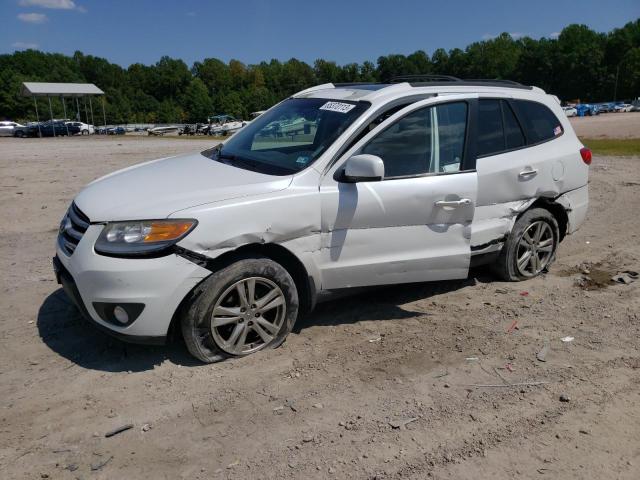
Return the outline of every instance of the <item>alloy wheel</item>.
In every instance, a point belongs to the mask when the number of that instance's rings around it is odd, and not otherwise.
[[[267,346],[277,335],[281,329],[286,315],[286,302],[284,294],[278,285],[266,278],[260,277],[249,277],[236,282],[229,287],[219,296],[213,309],[210,326],[211,333],[217,345],[223,350],[232,355],[243,355],[255,352]]]
[[[518,245],[516,258],[517,268],[520,274],[526,277],[533,277],[537,275],[545,269],[551,261],[555,245],[555,240],[551,226],[545,221],[539,220],[532,223],[524,232]]]

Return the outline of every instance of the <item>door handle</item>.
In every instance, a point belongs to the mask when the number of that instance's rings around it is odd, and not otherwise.
[[[531,178],[537,175],[538,171],[537,169],[529,169],[521,171],[518,175],[520,179],[524,179]]]
[[[451,207],[455,208],[463,206],[467,206],[472,204],[472,200],[467,198],[461,198],[463,199],[452,201],[447,201],[443,200],[437,201],[435,202],[435,206],[440,207]]]

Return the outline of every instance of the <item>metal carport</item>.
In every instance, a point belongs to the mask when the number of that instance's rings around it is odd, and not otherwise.
[[[91,124],[95,125],[93,116],[92,101],[92,96],[102,96],[102,105],[104,126],[106,126],[106,116],[104,104],[104,92],[93,84],[87,83],[57,83],[35,82],[23,82],[21,93],[24,96],[29,96],[33,97],[40,136],[41,136],[39,116],[36,97],[48,97],[50,116],[53,124],[53,114],[51,102],[51,97],[60,97],[63,107],[64,117],[67,118],[65,97],[76,98],[77,114],[80,119],[80,108],[78,99],[88,97],[91,115]],[[84,102],[85,111],[87,123],[89,123],[89,116],[86,109],[86,102]],[[55,127],[52,126],[54,138],[55,136]],[[67,136],[68,134],[68,125],[67,127]]]

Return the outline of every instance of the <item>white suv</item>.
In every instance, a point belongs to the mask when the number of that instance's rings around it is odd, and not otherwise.
[[[82,122],[74,121],[65,122],[68,124],[66,125],[77,127],[79,130],[78,134],[85,135],[93,135],[95,132],[95,127],[92,125],[87,124]]]
[[[205,363],[248,354],[283,343],[299,315],[312,309],[320,291],[375,285],[466,278],[471,265],[491,262],[502,279],[524,280],[543,273],[553,261],[558,243],[584,221],[588,203],[588,168],[592,154],[580,143],[556,98],[537,88],[504,81],[464,81],[450,77],[429,77],[424,81],[383,84],[326,84],[305,90],[271,108],[228,140],[202,152],[162,159],[124,169],[90,183],[75,199],[62,222],[54,262],[58,279],[88,319],[120,338],[137,342],[162,343],[174,326],[181,330],[190,352]],[[282,124],[298,126],[283,133]]]

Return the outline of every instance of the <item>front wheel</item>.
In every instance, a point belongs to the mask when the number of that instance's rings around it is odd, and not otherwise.
[[[298,296],[295,284],[288,272],[279,264],[267,258],[256,256],[240,260],[214,273],[200,284],[194,291],[181,318],[182,333],[189,352],[203,362],[210,363],[233,357],[239,357],[254,353],[265,348],[274,348],[282,344],[294,325],[298,312]]]
[[[546,271],[555,258],[557,248],[559,241],[559,228],[556,219],[547,209],[535,208],[526,212],[516,221],[510,234],[501,251],[495,266],[496,273],[503,279],[507,281],[520,281],[535,277]]]

